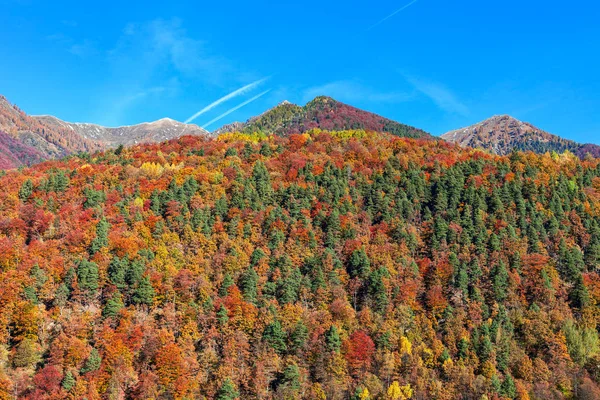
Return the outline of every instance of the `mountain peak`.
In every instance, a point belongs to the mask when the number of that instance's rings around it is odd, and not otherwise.
[[[416,138],[433,138],[427,133],[419,129],[399,123],[375,114],[337,101],[330,97],[324,96],[318,96],[302,107],[285,101],[270,109],[258,116],[250,119],[244,124],[231,124],[220,128],[213,133],[223,133],[237,131],[248,133],[260,132],[268,134],[285,135],[304,132],[316,128],[331,131],[358,129],[390,133],[398,136]]]
[[[553,150],[561,152],[565,150],[571,150],[578,146],[575,142],[562,138],[544,131],[529,123],[521,121],[507,114],[493,116],[473,125],[445,133],[441,137],[450,142],[456,143],[463,147],[481,148],[500,155],[510,154],[514,150],[530,150],[536,152],[542,152]]]
[[[16,106],[10,103],[4,96],[0,95],[0,130],[4,134],[0,135],[0,165],[11,166],[25,165],[45,159],[59,158],[76,152],[91,152],[121,145],[131,145],[147,142],[159,142],[179,137],[185,135],[208,135],[207,131],[197,126],[176,121],[170,118],[128,126],[114,127],[105,127],[97,124],[68,122],[51,115],[30,116],[23,112]]]

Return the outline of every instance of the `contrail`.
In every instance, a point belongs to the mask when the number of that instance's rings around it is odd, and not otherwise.
[[[207,112],[220,104],[240,95],[244,94],[249,91],[261,84],[268,79],[268,77],[256,81],[251,83],[228,94],[215,101],[196,113],[185,121],[186,124],[191,122],[197,118],[201,115]]]
[[[395,15],[409,7],[418,1],[419,0],[414,0],[382,19],[373,25],[366,29],[366,31],[368,31],[379,25]]]
[[[272,90],[270,89],[267,90],[242,103],[232,108],[202,126],[203,130],[204,129],[215,122],[223,118],[232,113],[245,106],[258,99],[266,94]]]

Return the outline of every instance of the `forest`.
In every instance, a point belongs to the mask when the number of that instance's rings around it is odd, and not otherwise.
[[[188,136],[166,142],[76,155],[0,174],[0,399],[370,399],[401,400],[600,399],[600,378],[600,161],[571,154],[518,152],[501,157],[435,140],[402,138],[366,130],[327,131],[313,129],[283,137],[258,133],[228,133],[215,138]]]

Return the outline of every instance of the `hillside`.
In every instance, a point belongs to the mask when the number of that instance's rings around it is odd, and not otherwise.
[[[285,135],[304,132],[314,128],[331,131],[336,131],[356,129],[360,129],[378,132],[387,132],[397,136],[415,138],[433,138],[429,134],[422,130],[390,120],[380,116],[345,104],[328,97],[320,96],[308,103],[303,107],[290,103],[286,101],[257,117],[252,118],[244,124],[236,123],[220,128],[216,133],[239,131],[247,133],[259,132],[269,134]]]
[[[43,159],[54,159],[78,152],[92,152],[121,145],[125,146],[149,142],[159,142],[187,135],[208,135],[207,131],[193,124],[185,124],[166,118],[153,122],[113,128],[109,128],[98,125],[85,123],[72,123],[64,121],[52,116],[30,116],[11,103],[4,97],[0,95],[0,132],[4,132],[21,143],[22,148],[35,149],[37,156],[32,158],[20,151],[14,154],[24,154],[22,160],[18,155],[15,161],[4,164],[11,165],[29,164],[34,160],[39,161],[39,156]]]
[[[211,138],[196,136],[54,161],[0,174],[0,398],[5,399],[387,399],[597,399],[600,392],[600,339],[598,334],[600,291],[600,160],[579,160],[573,155],[518,153],[503,157],[434,140],[415,140],[366,131],[314,132],[301,135],[272,136],[237,133]]]
[[[31,165],[42,161],[44,158],[42,154],[34,148],[26,145],[9,135],[1,131],[0,132],[0,169],[8,169],[15,168],[26,165]]]
[[[538,153],[542,153],[554,151],[560,153],[568,150],[577,154],[582,158],[588,153],[595,154],[600,153],[600,146],[591,144],[583,145],[546,132],[528,123],[520,121],[508,115],[499,115],[471,126],[446,133],[440,137],[450,142],[456,143],[463,147],[481,148],[500,155],[509,154],[513,151],[532,151]]]
[[[24,144],[34,148],[42,154],[46,159],[53,158],[59,158],[72,153],[81,152],[88,152],[98,150],[102,147],[99,144],[82,137],[66,126],[48,126],[36,118],[30,116],[11,103],[4,97],[0,95],[0,131],[4,131]]]
[[[66,127],[86,139],[97,143],[104,148],[109,147],[116,147],[120,145],[128,146],[141,143],[156,142],[160,142],[187,135],[208,135],[208,132],[196,125],[182,123],[168,118],[164,118],[156,121],[127,126],[111,128],[89,123],[69,123],[52,116],[37,116],[36,119],[45,126],[52,127]]]

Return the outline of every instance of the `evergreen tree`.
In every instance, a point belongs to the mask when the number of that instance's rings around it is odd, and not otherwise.
[[[129,263],[127,258],[120,258],[115,256],[111,261],[108,268],[108,275],[110,280],[119,290],[123,290],[126,285],[126,274],[129,267]]]
[[[67,371],[61,383],[62,388],[69,393],[74,386],[75,386],[76,382],[76,381],[71,371]]]
[[[240,278],[239,284],[245,301],[256,303],[257,299],[257,293],[258,275],[253,267],[249,267],[245,272]]]
[[[85,363],[81,371],[81,373],[93,372],[99,370],[101,365],[102,360],[99,353],[96,348],[93,348],[85,362]]]
[[[295,326],[293,330],[290,335],[290,349],[293,351],[297,351],[301,349],[305,344],[309,334],[308,329],[305,324],[300,320]]]
[[[18,193],[19,199],[25,202],[26,201],[30,198],[33,192],[34,186],[33,188],[33,183],[30,179],[26,179],[28,180],[24,181],[20,188]]]
[[[493,288],[495,296],[496,301],[501,302],[505,300],[507,296],[507,290],[509,277],[508,272],[504,263],[500,261],[495,269],[493,280]]]
[[[104,216],[96,226],[96,238],[92,242],[90,246],[89,251],[90,255],[93,255],[99,251],[103,248],[108,246],[109,242],[108,241],[108,233],[111,226]]]
[[[221,305],[216,315],[217,316],[217,320],[221,326],[222,326],[226,325],[229,320],[228,312],[224,305]]]
[[[500,390],[500,392],[503,396],[508,398],[511,399],[515,399],[516,395],[516,386],[514,380],[511,375],[507,375],[502,383]]]
[[[79,288],[83,291],[88,293],[88,295],[93,296],[96,292],[99,286],[98,281],[99,277],[98,272],[98,266],[93,262],[85,260],[79,260],[77,263],[76,274],[77,272],[77,280]]]
[[[115,292],[112,297],[108,299],[103,309],[102,314],[105,318],[113,317],[117,316],[120,311],[124,306],[122,296],[119,292]]]
[[[144,276],[140,281],[137,287],[134,291],[132,298],[133,304],[141,304],[151,306],[153,302],[155,292],[153,287],[148,276]]]
[[[286,335],[281,326],[280,321],[276,320],[271,323],[267,325],[263,333],[263,338],[276,352],[280,354],[284,354],[287,350],[287,346],[285,341]]]
[[[339,352],[340,351],[342,342],[337,329],[336,326],[332,325],[325,335],[325,339],[327,346],[328,350],[334,352]]]
[[[233,279],[229,273],[226,273],[220,286],[218,291],[219,295],[219,296],[223,297],[227,296],[229,287],[230,287],[235,284],[234,283]]]
[[[215,398],[217,400],[234,400],[239,398],[239,393],[233,382],[228,377],[223,383],[219,389]]]
[[[290,362],[285,368],[282,374],[280,381],[280,385],[284,386],[285,388],[294,392],[300,390],[300,373],[297,364]]]
[[[351,277],[357,277],[366,278],[370,272],[370,261],[366,253],[363,248],[353,251],[348,261],[348,272]]]

